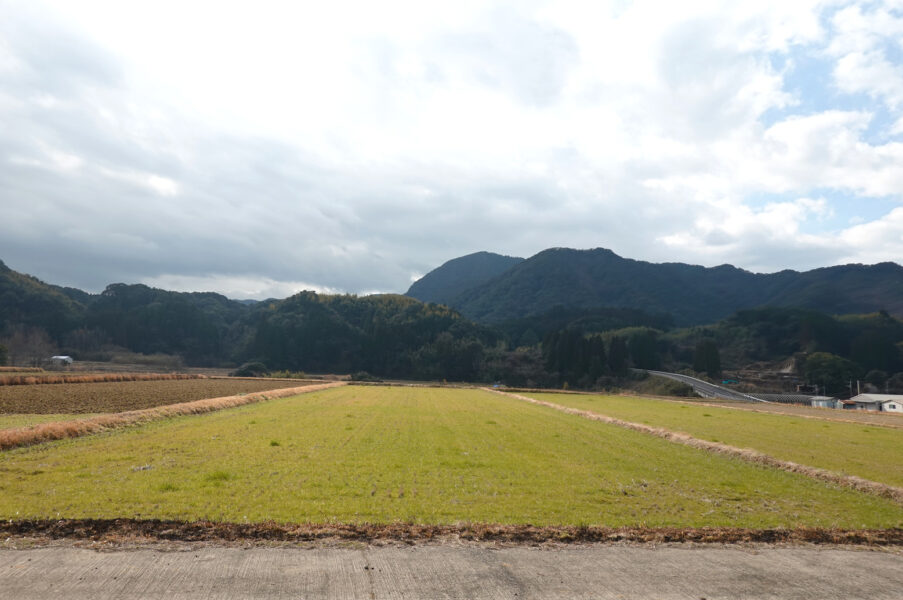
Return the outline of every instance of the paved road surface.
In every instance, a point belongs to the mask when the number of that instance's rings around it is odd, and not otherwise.
[[[439,545],[406,547],[370,547],[357,549],[211,548],[167,553],[150,549],[104,552],[68,547],[0,551],[0,599],[56,598],[78,599],[133,598],[176,600],[184,598],[365,598],[460,598],[464,599],[589,598],[609,599],[638,598],[695,600],[734,599],[796,599],[819,600],[867,598],[874,600],[903,598],[903,555],[854,549],[812,548],[785,548],[574,546],[551,549],[520,547],[493,549],[477,546]]]
[[[766,402],[759,398],[720,386],[712,384],[696,378],[680,374],[649,370],[650,374],[667,378],[690,385],[696,392],[705,397],[748,402]]]

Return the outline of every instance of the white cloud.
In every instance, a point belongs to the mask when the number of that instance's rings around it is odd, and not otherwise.
[[[135,3],[89,0],[82,2],[0,3],[0,165],[5,219],[0,222],[0,255],[50,280],[97,289],[114,280],[139,280],[181,289],[202,285],[248,298],[314,289],[404,291],[413,273],[423,273],[450,258],[483,249],[526,256],[550,246],[611,247],[622,255],[651,260],[683,260],[768,270],[819,265],[870,252],[864,239],[845,228],[856,215],[856,198],[881,197],[903,202],[903,144],[887,140],[902,133],[900,66],[891,46],[900,40],[900,17],[884,4],[773,0],[751,3],[704,0],[681,2],[465,2],[448,5],[414,2]],[[833,79],[821,88],[799,69],[818,60]],[[891,237],[898,220],[869,214],[859,226],[881,228]],[[872,135],[871,128],[889,119],[888,136]],[[50,249],[44,259],[32,250],[37,244]],[[845,239],[838,249],[824,239]]]
[[[339,290],[303,282],[279,281],[267,277],[239,276],[228,274],[213,274],[201,276],[188,276],[176,274],[164,274],[159,276],[143,278],[140,282],[153,287],[175,291],[189,292],[201,290],[217,292],[234,299],[253,299],[284,298],[302,291],[314,291],[318,293],[329,294],[339,293]]]
[[[853,226],[842,232],[839,238],[847,250],[847,254],[843,257],[844,262],[859,262],[867,264],[886,261],[899,262],[903,252],[903,207],[893,210],[882,218],[866,223]]]
[[[831,214],[826,200],[802,198],[791,202],[779,202],[769,203],[759,209],[753,209],[736,202],[725,202],[705,215],[697,216],[690,230],[661,237],[660,241],[673,250],[680,250],[696,258],[698,262],[710,263],[706,256],[714,247],[723,258],[730,258],[733,263],[741,262],[750,270],[770,270],[769,263],[777,253],[785,253],[785,257],[811,268],[820,264],[806,264],[814,258],[815,251],[827,251],[833,244],[829,237],[803,232],[802,227],[811,217],[822,218]]]
[[[903,16],[893,13],[889,3],[884,3],[864,11],[862,6],[856,5],[849,6],[837,12],[832,20],[835,34],[826,52],[837,59],[833,73],[837,86],[846,93],[864,93],[884,100],[893,110],[903,106],[903,66],[892,61],[887,54],[886,45],[900,46],[900,41],[903,37]]]

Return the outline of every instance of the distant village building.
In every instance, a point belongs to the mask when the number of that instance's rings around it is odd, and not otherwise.
[[[811,406],[813,407],[826,408],[830,408],[834,409],[843,407],[841,401],[837,400],[836,398],[824,396],[815,396],[810,398]]]
[[[903,395],[879,394],[865,393],[867,394],[860,394],[847,400],[842,403],[844,409],[867,410],[893,412],[903,413]]]
[[[51,365],[56,366],[69,366],[74,362],[71,356],[63,355],[59,355],[57,356],[51,356],[50,361]]]

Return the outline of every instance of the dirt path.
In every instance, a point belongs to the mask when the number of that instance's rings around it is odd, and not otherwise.
[[[24,600],[55,597],[72,599],[139,598],[275,598],[461,598],[484,599],[565,598],[745,599],[899,599],[903,585],[903,555],[873,551],[823,548],[748,548],[699,546],[641,547],[591,545],[546,549],[525,547],[495,548],[438,545],[434,546],[337,548],[203,548],[175,553],[147,549],[105,552],[68,547],[0,551],[0,597]]]

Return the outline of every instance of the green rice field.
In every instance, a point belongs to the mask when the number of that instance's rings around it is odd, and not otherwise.
[[[445,523],[468,522],[598,525],[789,527],[798,525],[851,528],[903,527],[903,507],[886,500],[776,470],[674,444],[652,437],[478,390],[348,386],[196,416],[179,417],[97,435],[0,453],[0,519],[122,517],[297,522]]]
[[[574,394],[530,393],[524,395],[566,406],[586,410],[625,420],[687,433],[699,438],[745,448],[751,448],[777,458],[903,487],[903,431],[885,427],[810,419],[783,415],[758,413],[647,398]]]

